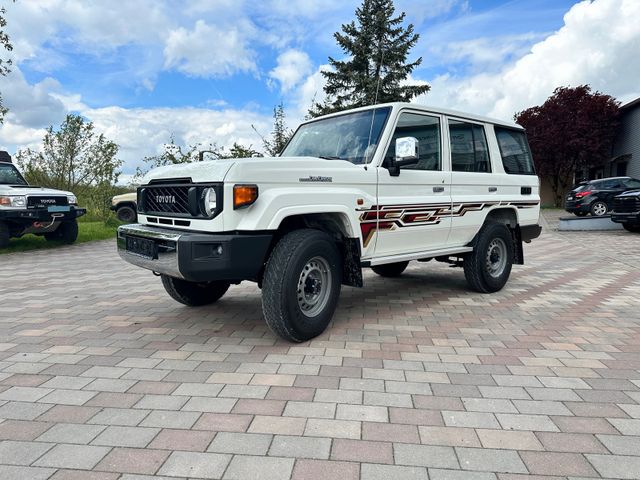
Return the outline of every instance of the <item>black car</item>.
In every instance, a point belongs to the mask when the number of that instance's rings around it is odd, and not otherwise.
[[[617,223],[621,223],[626,230],[633,232],[640,233],[640,188],[639,190],[629,191],[615,197],[614,200],[613,209],[611,213],[611,220]]]
[[[640,189],[640,180],[628,177],[614,177],[589,181],[583,183],[568,193],[565,202],[565,210],[578,216],[584,216],[590,213],[592,216],[603,216],[613,208],[614,201],[614,197],[630,190]]]

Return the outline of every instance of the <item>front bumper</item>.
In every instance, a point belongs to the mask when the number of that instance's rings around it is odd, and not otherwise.
[[[57,221],[71,220],[77,218],[86,214],[86,209],[73,206],[72,205],[68,211],[55,211],[50,208],[15,210],[0,210],[0,220],[18,222],[22,223],[29,222],[52,222],[54,214]]]
[[[140,267],[173,277],[195,282],[219,280],[239,281],[256,279],[263,267],[272,238],[271,233],[245,233],[223,234],[195,233],[137,224],[119,226],[118,230],[117,243],[119,255],[128,262]],[[156,246],[154,258],[134,253],[127,249],[127,237],[152,240]]]
[[[611,220],[614,222],[619,223],[636,225],[640,225],[640,212],[630,213],[618,213],[614,212],[611,212]]]

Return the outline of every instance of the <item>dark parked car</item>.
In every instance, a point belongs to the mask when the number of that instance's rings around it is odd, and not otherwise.
[[[640,180],[628,177],[613,177],[604,179],[592,180],[584,183],[575,188],[567,194],[565,202],[565,210],[579,216],[584,216],[590,213],[592,216],[603,216],[613,208],[614,201],[614,197],[630,190],[640,189]]]
[[[611,217],[612,221],[622,224],[625,229],[631,232],[640,233],[640,188],[639,190],[629,191],[615,197]]]

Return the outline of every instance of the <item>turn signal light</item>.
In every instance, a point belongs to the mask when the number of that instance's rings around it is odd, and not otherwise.
[[[258,185],[245,185],[241,184],[239,185],[235,185],[233,191],[233,204],[235,209],[246,207],[252,204],[257,200],[258,196]]]

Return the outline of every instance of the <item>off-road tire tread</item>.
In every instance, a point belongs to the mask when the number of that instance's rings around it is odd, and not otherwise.
[[[123,206],[118,208],[116,212],[117,219],[123,222],[135,222],[137,217],[136,211],[135,211],[133,207],[126,205],[128,206]],[[124,218],[121,217],[121,212],[126,210],[130,211],[132,215],[132,219],[131,220]]]
[[[488,284],[483,276],[483,272],[485,259],[485,253],[483,248],[481,252],[480,249],[474,247],[474,250],[465,256],[463,263],[463,267],[465,278],[471,289],[481,293],[491,293],[497,291]],[[502,227],[508,232],[510,238],[510,232],[506,226],[497,222],[487,222],[480,231],[476,242],[476,246],[484,242],[484,237],[487,236],[489,231],[497,227]],[[508,241],[507,246],[510,250],[511,263],[513,262],[514,254],[514,246],[512,241]],[[510,274],[510,267],[504,267],[508,268]]]
[[[404,272],[407,267],[409,263],[407,260],[403,262],[399,262],[381,265],[373,266],[371,267],[374,272],[380,276],[387,278],[391,278],[398,277]]]
[[[0,248],[5,248],[9,246],[10,237],[10,233],[9,228],[4,222],[0,222]]]
[[[208,305],[214,303],[222,297],[227,291],[230,286],[229,282],[220,281],[216,282],[211,282],[211,288],[206,297],[200,298],[195,298],[187,294],[185,291],[181,292],[178,286],[181,282],[187,282],[179,279],[164,275],[161,275],[161,281],[166,291],[173,299],[182,304],[193,307]]]
[[[298,343],[308,340],[305,338],[301,338],[297,333],[284,319],[286,312],[286,306],[283,301],[286,297],[282,294],[287,280],[286,273],[292,253],[314,237],[325,236],[330,239],[327,234],[318,230],[304,229],[291,232],[284,236],[276,245],[269,257],[265,269],[262,292],[262,305],[264,318],[270,329],[277,335],[289,341]]]
[[[76,219],[61,222],[61,224],[57,227],[55,231],[45,233],[45,239],[48,241],[57,241],[67,245],[72,244],[77,240],[78,234],[78,224]]]

